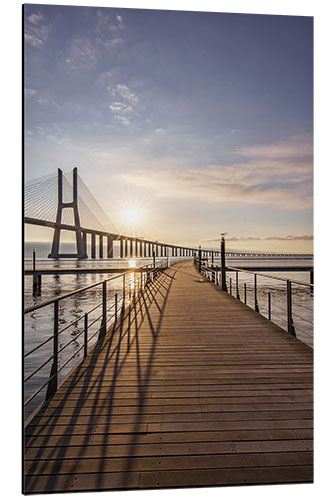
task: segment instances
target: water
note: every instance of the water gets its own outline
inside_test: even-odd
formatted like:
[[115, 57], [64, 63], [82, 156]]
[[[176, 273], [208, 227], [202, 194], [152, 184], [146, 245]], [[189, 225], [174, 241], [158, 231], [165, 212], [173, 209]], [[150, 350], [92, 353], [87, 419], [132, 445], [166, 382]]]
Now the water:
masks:
[[[270, 291], [271, 299], [271, 317], [272, 321], [284, 329], [287, 330], [287, 286], [286, 281], [278, 280], [273, 278], [275, 276], [293, 281], [308, 283], [310, 282], [310, 272], [270, 272], [266, 271], [262, 273], [273, 277], [261, 276], [257, 276], [257, 300], [259, 307], [259, 312], [266, 317], [268, 317], [268, 294]], [[313, 348], [313, 301], [314, 297], [312, 287], [307, 286], [300, 283], [292, 283], [292, 303], [293, 321], [297, 338]], [[267, 257], [240, 259], [235, 257], [227, 258], [226, 264], [235, 267], [240, 267], [248, 265], [255, 266], [263, 265], [268, 267], [281, 266], [313, 266], [313, 256], [305, 257], [300, 258], [288, 257]], [[246, 283], [246, 301], [249, 306], [253, 308], [255, 299], [254, 292], [254, 275], [240, 272], [238, 279], [238, 289], [240, 298], [244, 303], [244, 283]], [[228, 291], [230, 291], [230, 277], [232, 280], [232, 295], [236, 297], [236, 281], [235, 272], [226, 272], [227, 279]]]
[[[102, 286], [100, 285], [60, 301], [59, 310], [59, 330], [76, 321], [59, 335], [59, 349], [64, 348], [59, 355], [58, 367], [62, 366], [73, 356], [60, 372], [58, 381], [61, 381], [83, 356], [83, 342], [84, 314], [89, 311], [89, 339], [96, 333], [88, 345], [89, 349], [96, 342], [101, 324], [101, 305], [91, 312], [102, 300]], [[107, 315], [108, 325], [113, 321], [115, 297], [116, 293], [119, 307], [123, 301], [123, 278], [116, 274], [86, 274], [78, 275], [42, 276], [42, 293], [40, 297], [32, 297], [32, 277], [26, 275], [24, 293], [25, 307], [30, 306], [102, 281], [113, 277], [108, 283], [108, 304], [111, 308]], [[24, 368], [25, 377], [34, 371], [53, 354], [53, 326], [54, 304], [25, 315], [24, 353], [28, 352], [41, 343], [51, 339], [25, 359]], [[313, 294], [310, 288], [299, 284], [293, 284], [293, 317], [298, 338], [312, 347], [313, 324]], [[271, 292], [272, 320], [286, 330], [286, 282], [264, 277], [258, 277], [258, 300], [260, 313], [267, 317], [267, 292]], [[152, 259], [102, 259], [78, 261], [73, 259], [54, 261], [50, 259], [40, 258], [37, 262], [37, 268], [56, 267], [102, 267], [129, 268], [152, 263]], [[285, 258], [274, 259], [256, 258], [240, 260], [231, 256], [227, 261], [227, 265], [238, 267], [246, 265], [311, 265], [313, 260]], [[51, 360], [24, 384], [25, 401], [50, 378], [51, 362]], [[247, 286], [247, 304], [254, 308], [253, 275], [240, 273], [238, 285], [241, 300], [244, 300], [244, 282]], [[34, 399], [26, 407], [26, 417], [45, 399], [46, 387], [44, 387]], [[293, 280], [309, 282], [309, 273], [288, 273], [278, 275]], [[134, 273], [129, 273], [124, 280], [127, 291], [134, 287]], [[232, 294], [236, 295], [235, 273], [227, 273], [227, 282], [229, 290], [229, 279], [232, 278]], [[31, 248], [26, 249], [25, 268], [32, 268]], [[43, 255], [48, 254], [37, 247], [37, 252]], [[171, 263], [185, 258], [171, 258]], [[157, 258], [156, 262], [165, 262], [165, 258]]]

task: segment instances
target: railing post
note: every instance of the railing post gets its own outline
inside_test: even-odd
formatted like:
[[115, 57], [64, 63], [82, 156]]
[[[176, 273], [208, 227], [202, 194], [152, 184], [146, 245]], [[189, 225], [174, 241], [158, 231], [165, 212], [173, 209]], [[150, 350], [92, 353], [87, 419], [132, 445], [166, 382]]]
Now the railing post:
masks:
[[41, 278], [42, 278], [41, 274], [37, 274], [36, 271], [36, 250], [34, 247], [33, 252], [33, 263], [32, 261], [33, 267], [33, 296], [40, 296], [41, 294]]
[[[313, 286], [314, 282], [314, 272], [313, 268], [310, 272], [310, 282]], [[313, 295], [313, 287], [310, 287], [310, 295]]]
[[59, 302], [57, 299], [54, 303], [54, 308], [53, 331], [53, 361], [51, 369], [50, 378], [47, 389], [46, 394], [45, 400], [47, 400], [53, 396], [57, 390], [58, 384], [58, 342], [59, 320]]
[[84, 358], [88, 357], [87, 356], [88, 348], [88, 313], [85, 313], [84, 320]]
[[248, 303], [247, 302], [247, 292], [246, 283], [244, 283], [244, 304]]
[[37, 275], [35, 271], [36, 271], [36, 250], [37, 249], [33, 248], [32, 260], [33, 280], [33, 296], [37, 296]]
[[117, 322], [118, 306], [118, 295], [116, 292], [115, 297], [115, 322]]
[[239, 288], [238, 283], [238, 271], [236, 271], [236, 295], [238, 300], [240, 300]]
[[198, 269], [201, 274], [201, 269], [202, 253], [201, 246], [199, 246], [199, 252], [198, 250], [199, 258], [199, 265]]
[[227, 291], [226, 281], [225, 256], [225, 236], [222, 232], [221, 237], [221, 287], [223, 291]]
[[268, 319], [271, 320], [271, 292], [268, 292]]
[[99, 335], [99, 339], [105, 336], [106, 332], [106, 324], [107, 304], [107, 284], [106, 279], [104, 282], [103, 280], [102, 291], [102, 322]]
[[287, 280], [287, 314], [288, 332], [294, 336], [296, 337], [296, 334], [293, 321], [292, 314], [292, 286], [290, 280]]
[[230, 282], [229, 280], [230, 285], [230, 289], [229, 292], [231, 296], [232, 294], [232, 279], [230, 276]]
[[255, 311], [259, 313], [259, 307], [257, 297], [257, 276], [258, 275], [254, 274], [254, 301]]

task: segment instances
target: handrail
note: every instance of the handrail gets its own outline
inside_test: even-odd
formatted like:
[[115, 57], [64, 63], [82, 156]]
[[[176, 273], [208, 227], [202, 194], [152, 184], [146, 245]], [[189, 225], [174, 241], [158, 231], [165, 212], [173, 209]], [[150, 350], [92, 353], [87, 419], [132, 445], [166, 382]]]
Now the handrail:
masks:
[[[24, 309], [24, 314], [29, 313], [41, 308], [52, 304], [56, 301], [59, 301], [92, 288], [96, 287], [100, 285], [104, 282], [108, 282], [112, 280], [117, 279], [127, 274], [133, 273], [145, 268], [149, 268], [153, 264], [150, 264], [135, 268], [132, 268], [129, 270], [112, 277], [105, 279], [107, 280], [102, 280], [97, 283], [92, 284], [82, 288], [53, 298], [32, 306], [30, 306]], [[160, 267], [162, 266], [157, 266]]]
[[292, 280], [290, 279], [277, 276], [268, 275], [268, 274], [256, 271], [252, 271], [244, 269], [231, 266], [226, 266], [226, 271], [230, 270], [242, 272], [246, 273], [265, 277], [278, 280], [287, 282], [287, 281], [298, 284], [311, 287], [314, 287], [314, 284], [306, 282], [304, 282], [296, 280]]
[[[53, 335], [25, 354], [24, 359], [48, 342], [53, 339], [53, 354], [45, 360], [29, 374], [24, 379], [24, 383], [29, 380], [45, 366], [53, 360], [49, 378], [23, 403], [25, 408], [41, 391], [47, 385], [46, 399], [50, 399], [56, 391], [58, 386], [58, 373], [84, 348], [84, 360], [87, 354], [89, 342], [99, 333], [99, 339], [106, 334], [107, 328], [107, 324], [112, 320], [117, 321], [119, 311], [126, 306], [125, 300], [127, 295], [131, 305], [131, 300], [136, 297], [136, 293], [143, 290], [148, 283], [154, 280], [155, 276], [167, 267], [161, 262], [156, 265], [150, 264], [128, 269], [127, 271], [107, 279], [65, 294], [57, 296], [31, 307], [26, 308], [24, 312], [26, 314], [50, 305], [54, 303], [53, 328]], [[59, 330], [59, 302], [74, 295], [84, 292], [102, 284], [102, 301], [87, 312]], [[134, 279], [131, 283], [127, 283], [123, 278], [120, 305], [118, 307], [118, 292], [113, 295], [114, 303], [108, 306], [107, 282], [124, 277], [129, 274], [134, 274]], [[58, 355], [77, 339], [82, 335], [84, 333], [84, 340], [82, 345], [58, 368]], [[59, 348], [58, 345], [58, 338], [60, 334], [83, 319], [84, 317], [84, 328], [79, 330], [75, 335]], [[99, 307], [103, 309], [99, 316], [89, 323], [88, 320], [88, 315]], [[88, 338], [88, 329], [101, 319], [101, 324], [93, 335]], [[141, 275], [141, 279], [135, 278], [138, 271]], [[110, 316], [107, 314], [114, 308]]]

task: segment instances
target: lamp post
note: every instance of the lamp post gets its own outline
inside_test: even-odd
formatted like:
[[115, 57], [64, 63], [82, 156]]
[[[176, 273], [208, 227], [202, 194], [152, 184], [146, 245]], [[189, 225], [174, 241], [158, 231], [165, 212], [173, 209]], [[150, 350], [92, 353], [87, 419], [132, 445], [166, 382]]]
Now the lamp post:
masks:
[[227, 291], [226, 280], [225, 252], [225, 237], [226, 233], [221, 233], [221, 287], [223, 291]]
[[198, 255], [199, 261], [199, 272], [201, 272], [201, 266], [202, 254], [201, 245], [199, 245]]

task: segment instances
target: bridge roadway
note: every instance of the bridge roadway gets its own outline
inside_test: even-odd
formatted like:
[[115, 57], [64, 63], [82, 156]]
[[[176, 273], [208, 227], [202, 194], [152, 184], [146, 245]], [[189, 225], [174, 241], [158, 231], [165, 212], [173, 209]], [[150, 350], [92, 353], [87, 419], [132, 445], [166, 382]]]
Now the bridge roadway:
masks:
[[50, 402], [34, 417], [26, 429], [25, 472], [25, 493], [37, 493], [96, 490], [312, 482], [312, 349], [200, 276], [191, 262], [181, 262], [166, 271], [144, 293], [133, 306], [96, 346], [83, 363], [71, 373]]

